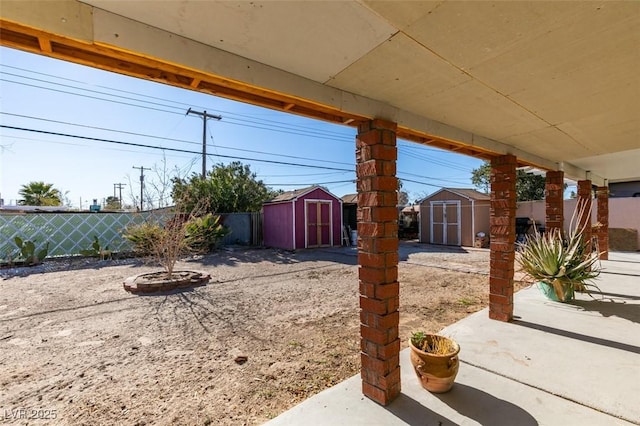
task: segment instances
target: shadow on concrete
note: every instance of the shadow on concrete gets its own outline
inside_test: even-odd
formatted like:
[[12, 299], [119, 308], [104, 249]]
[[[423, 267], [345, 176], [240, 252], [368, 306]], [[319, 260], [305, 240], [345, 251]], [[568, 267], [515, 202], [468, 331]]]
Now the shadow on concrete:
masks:
[[457, 424], [438, 414], [406, 395], [402, 393], [385, 409], [409, 425], [434, 425], [438, 426], [453, 425]]
[[572, 332], [529, 322], [518, 319], [514, 319], [513, 324], [537, 330], [548, 333], [550, 333], [569, 338], [579, 340], [590, 343], [618, 349], [638, 354], [640, 354], [640, 347], [623, 343]]
[[625, 300], [604, 299], [602, 300], [575, 300], [570, 303], [573, 305], [578, 306], [585, 311], [600, 313], [603, 317], [608, 317], [615, 316], [636, 323], [640, 323], [640, 305], [626, 302]]
[[605, 270], [603, 270], [602, 269], [601, 274], [613, 275], [626, 276], [636, 277], [640, 277], [640, 274], [635, 273], [617, 272], [613, 272]]
[[451, 391], [443, 394], [433, 394], [438, 398], [454, 410], [464, 416], [474, 420], [482, 425], [500, 425], [537, 426], [538, 424], [534, 417], [525, 410], [516, 405], [473, 387], [459, 383], [455, 383]]
[[[616, 262], [625, 263], [640, 264], [640, 262], [633, 260], [612, 259], [608, 259], [607, 262]], [[634, 252], [629, 252], [634, 254], [636, 253]]]
[[628, 299], [633, 300], [640, 300], [640, 296], [637, 296], [625, 294], [616, 293], [604, 292], [591, 292], [595, 295], [601, 295], [604, 297], [606, 296], [612, 298]]

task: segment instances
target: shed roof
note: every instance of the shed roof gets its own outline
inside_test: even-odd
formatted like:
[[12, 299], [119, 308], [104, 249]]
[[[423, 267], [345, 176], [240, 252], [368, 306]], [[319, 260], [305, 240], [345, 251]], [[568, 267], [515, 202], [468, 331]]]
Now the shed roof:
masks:
[[409, 205], [402, 208], [401, 212], [405, 214], [419, 213], [419, 205], [415, 204], [413, 205]]
[[312, 186], [303, 188], [295, 190], [284, 192], [280, 194], [274, 198], [264, 203], [265, 204], [270, 204], [294, 201], [299, 198], [317, 189], [321, 190], [333, 197], [337, 198], [336, 196], [328, 191], [324, 188], [318, 185], [314, 185]]
[[347, 194], [341, 197], [342, 202], [346, 204], [357, 204], [358, 193], [354, 194]]
[[421, 202], [434, 196], [444, 191], [447, 191], [471, 200], [485, 201], [489, 201], [490, 197], [488, 194], [482, 193], [476, 190], [467, 188], [443, 188], [428, 196], [424, 198]]

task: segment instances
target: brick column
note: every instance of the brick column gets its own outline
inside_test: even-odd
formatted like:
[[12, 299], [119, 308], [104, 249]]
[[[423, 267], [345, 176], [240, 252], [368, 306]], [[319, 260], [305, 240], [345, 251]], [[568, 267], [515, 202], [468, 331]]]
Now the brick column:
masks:
[[356, 157], [357, 162], [358, 220], [358, 250], [361, 333], [361, 368], [362, 388], [364, 395], [383, 405], [388, 404], [400, 394], [400, 378], [399, 355], [400, 347], [399, 330], [398, 227], [396, 161], [397, 157], [396, 140], [396, 124], [380, 120], [373, 120], [360, 125], [358, 131]]
[[562, 232], [563, 231], [564, 211], [564, 203], [563, 199], [564, 189], [564, 171], [550, 171], [546, 173], [545, 184], [545, 205], [546, 209], [545, 224], [545, 230], [548, 231], [557, 228]]
[[592, 184], [591, 180], [582, 180], [577, 182], [577, 203], [576, 207], [578, 212], [584, 207], [584, 212], [581, 217], [577, 218], [578, 222], [577, 223], [580, 230], [584, 228], [583, 237], [587, 245], [587, 250], [590, 251], [591, 247], [592, 230], [591, 225], [592, 191]]
[[602, 226], [599, 228], [597, 237], [598, 245], [598, 249], [601, 253], [599, 257], [603, 260], [608, 260], [609, 244], [609, 238], [608, 234], [609, 224], [609, 211], [608, 204], [609, 192], [608, 187], [597, 187], [596, 193], [597, 195], [597, 220]]
[[489, 318], [507, 322], [513, 319], [514, 266], [515, 254], [516, 175], [517, 158], [512, 155], [505, 155], [491, 159], [491, 166], [490, 238], [490, 279]]

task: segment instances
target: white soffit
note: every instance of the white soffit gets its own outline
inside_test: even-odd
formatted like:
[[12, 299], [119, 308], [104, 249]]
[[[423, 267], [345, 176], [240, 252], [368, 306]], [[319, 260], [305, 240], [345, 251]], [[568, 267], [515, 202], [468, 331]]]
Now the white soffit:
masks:
[[592, 170], [597, 171], [598, 175], [603, 176], [610, 182], [640, 180], [640, 163], [638, 160], [640, 157], [640, 148], [633, 150], [618, 152], [583, 158], [573, 160], [572, 164], [585, 170], [590, 171]]
[[[614, 179], [622, 178], [622, 170], [636, 177], [637, 171], [624, 166], [631, 155], [640, 164], [640, 12], [640, 1], [507, 2], [409, 1], [199, 1], [177, 0], [161, 1], [83, 0], [93, 6], [166, 31], [165, 40], [173, 34], [199, 42], [201, 47], [189, 45], [189, 52], [202, 51], [197, 57], [209, 65], [209, 70], [225, 76], [338, 107], [344, 110], [411, 124], [416, 130], [446, 128], [441, 137], [458, 132], [462, 143], [481, 141], [485, 146], [507, 144], [496, 151], [534, 156], [558, 164], [574, 173], [583, 173], [570, 165], [590, 164], [591, 174]], [[181, 51], [150, 38], [139, 52], [164, 52], [157, 56], [169, 61], [185, 57]], [[132, 39], [144, 38], [142, 27], [122, 38], [113, 40], [113, 45], [136, 46]], [[95, 21], [95, 27], [105, 42], [106, 24]], [[250, 68], [240, 57], [267, 66]], [[626, 152], [624, 163], [618, 162], [616, 152]], [[206, 54], [206, 45], [220, 50]], [[238, 56], [227, 61], [222, 53]]]
[[94, 6], [234, 54], [320, 82], [326, 81], [356, 59], [374, 48], [392, 35], [396, 30], [378, 15], [357, 2], [277, 1], [153, 1], [88, 0], [84, 2]]

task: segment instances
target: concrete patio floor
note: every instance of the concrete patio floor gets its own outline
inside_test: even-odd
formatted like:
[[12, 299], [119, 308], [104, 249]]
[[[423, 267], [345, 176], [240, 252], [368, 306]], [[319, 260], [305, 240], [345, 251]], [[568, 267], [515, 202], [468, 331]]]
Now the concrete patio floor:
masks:
[[401, 352], [402, 394], [386, 408], [362, 396], [360, 375], [355, 376], [305, 401], [267, 423], [271, 426], [300, 425], [486, 425], [619, 425], [640, 424], [640, 253], [610, 253], [610, 260], [602, 262], [603, 272], [596, 282], [603, 294], [594, 293], [593, 298], [579, 293], [575, 301], [565, 304], [546, 300], [535, 285], [520, 291], [515, 295], [515, 318], [512, 324], [489, 320], [486, 308], [444, 329], [441, 333], [452, 337], [461, 345], [459, 374], [451, 391], [445, 394], [430, 394], [420, 387], [410, 364], [408, 348]]

